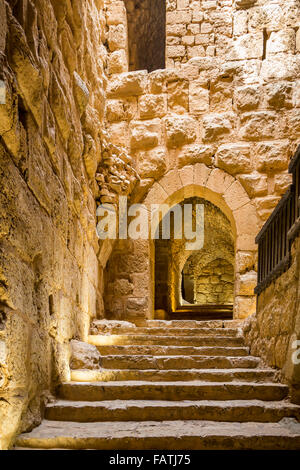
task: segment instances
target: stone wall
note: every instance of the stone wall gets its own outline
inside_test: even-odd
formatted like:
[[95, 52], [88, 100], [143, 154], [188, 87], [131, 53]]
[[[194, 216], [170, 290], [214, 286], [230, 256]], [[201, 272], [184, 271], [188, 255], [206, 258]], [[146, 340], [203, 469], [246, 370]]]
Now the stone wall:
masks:
[[[235, 0], [206, 1], [168, 0], [167, 5], [167, 47], [166, 70], [128, 72], [126, 24], [127, 16], [124, 2], [107, 0], [107, 14], [108, 36], [118, 27], [124, 31], [124, 42], [114, 41], [119, 47], [108, 54], [107, 71], [109, 78], [106, 112], [107, 127], [112, 143], [130, 154], [132, 167], [137, 171], [136, 185], [128, 192], [133, 202], [162, 203], [170, 199], [178, 191], [187, 191], [190, 184], [198, 185], [191, 191], [191, 195], [200, 195], [223, 208], [237, 232], [235, 251], [235, 316], [242, 318], [255, 310], [253, 291], [255, 284], [256, 255], [255, 236], [274, 208], [291, 181], [287, 171], [289, 160], [295, 149], [300, 135], [299, 121], [299, 99], [300, 47], [298, 39], [300, 7], [297, 1], [253, 1]], [[154, 281], [153, 246], [151, 242], [143, 255], [151, 260], [148, 272], [148, 294]], [[116, 202], [117, 193], [112, 186], [118, 176], [107, 176], [104, 187], [110, 202]], [[146, 308], [148, 317], [152, 315], [153, 298]], [[177, 48], [184, 53], [170, 55]]]
[[194, 303], [203, 305], [210, 304], [220, 305], [229, 304], [229, 305], [234, 303], [234, 267], [226, 260], [219, 258], [204, 266], [201, 270], [194, 269], [189, 266], [184, 271], [194, 279]]
[[98, 243], [95, 233], [95, 200], [99, 190], [95, 180], [96, 169], [101, 157], [101, 133], [104, 127], [104, 63], [107, 53], [101, 41], [105, 42], [105, 21], [101, 0], [73, 1], [51, 0], [0, 0], [0, 80], [5, 82], [7, 104], [0, 104], [0, 372], [0, 448], [6, 448], [15, 434], [31, 427], [39, 422], [43, 403], [57, 382], [69, 378], [69, 345], [72, 338], [83, 339], [87, 336], [90, 318], [95, 317], [97, 304], [101, 307], [101, 293], [98, 288]]
[[265, 362], [267, 364], [278, 369], [283, 380], [291, 386], [291, 390], [292, 400], [300, 404], [300, 366], [299, 362], [300, 328], [300, 237], [298, 237], [293, 244], [292, 249], [292, 260], [290, 268], [258, 296], [257, 313], [248, 318], [245, 323], [244, 330], [247, 342], [250, 347], [251, 354], [261, 356]]

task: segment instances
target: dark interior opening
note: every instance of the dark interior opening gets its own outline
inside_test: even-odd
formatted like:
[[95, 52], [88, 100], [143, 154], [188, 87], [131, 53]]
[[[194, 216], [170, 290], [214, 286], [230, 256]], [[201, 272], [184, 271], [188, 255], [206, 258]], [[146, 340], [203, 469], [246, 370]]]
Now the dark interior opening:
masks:
[[144, 70], [151, 71], [165, 68], [165, 54], [166, 32], [166, 0], [125, 0], [128, 22], [128, 36], [129, 58], [129, 71]]

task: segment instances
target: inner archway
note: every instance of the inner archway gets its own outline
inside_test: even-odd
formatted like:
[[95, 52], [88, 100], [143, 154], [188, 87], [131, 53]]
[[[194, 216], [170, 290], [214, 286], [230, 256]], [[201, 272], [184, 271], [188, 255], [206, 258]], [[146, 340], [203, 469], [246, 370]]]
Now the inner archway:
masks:
[[[183, 200], [180, 204], [181, 208], [189, 204], [193, 206], [193, 222], [195, 226], [195, 205], [204, 205], [204, 243], [202, 249], [192, 250], [186, 249], [186, 238], [176, 239], [172, 230], [170, 240], [161, 239], [155, 240], [155, 309], [167, 312], [169, 316], [189, 313], [213, 316], [217, 318], [232, 317], [233, 312], [234, 294], [235, 237], [233, 228], [228, 218], [217, 206], [203, 198], [197, 197], [192, 197]], [[161, 234], [164, 219], [162, 219], [159, 228]]]

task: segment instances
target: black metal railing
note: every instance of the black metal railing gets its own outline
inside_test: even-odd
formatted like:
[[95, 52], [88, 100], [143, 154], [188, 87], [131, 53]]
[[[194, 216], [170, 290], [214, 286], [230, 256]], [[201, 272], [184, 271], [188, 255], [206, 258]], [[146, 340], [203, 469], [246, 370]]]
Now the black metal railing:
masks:
[[258, 284], [254, 292], [259, 295], [267, 286], [289, 268], [291, 257], [291, 246], [293, 241], [299, 233], [300, 229], [300, 206], [299, 202], [300, 190], [300, 144], [289, 166], [289, 171], [293, 176], [293, 182], [282, 198], [270, 217], [265, 224], [256, 238], [256, 242], [258, 245]]

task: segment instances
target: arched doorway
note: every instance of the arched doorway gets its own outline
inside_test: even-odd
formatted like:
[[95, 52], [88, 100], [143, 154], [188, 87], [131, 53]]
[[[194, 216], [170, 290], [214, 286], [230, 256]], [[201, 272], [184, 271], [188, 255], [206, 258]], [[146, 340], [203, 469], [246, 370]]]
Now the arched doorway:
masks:
[[[181, 208], [190, 203], [194, 208], [200, 205], [204, 206], [204, 239], [202, 248], [195, 250], [186, 250], [186, 239], [175, 239], [172, 232], [169, 240], [155, 239], [155, 310], [165, 310], [169, 316], [180, 315], [186, 316], [190, 313], [195, 319], [195, 315], [211, 318], [232, 318], [233, 313], [234, 293], [235, 237], [231, 223], [224, 213], [215, 205], [204, 198], [193, 197], [184, 199], [180, 204]], [[193, 208], [193, 224], [195, 224], [195, 212]], [[160, 232], [164, 220], [163, 218], [160, 223]]]

